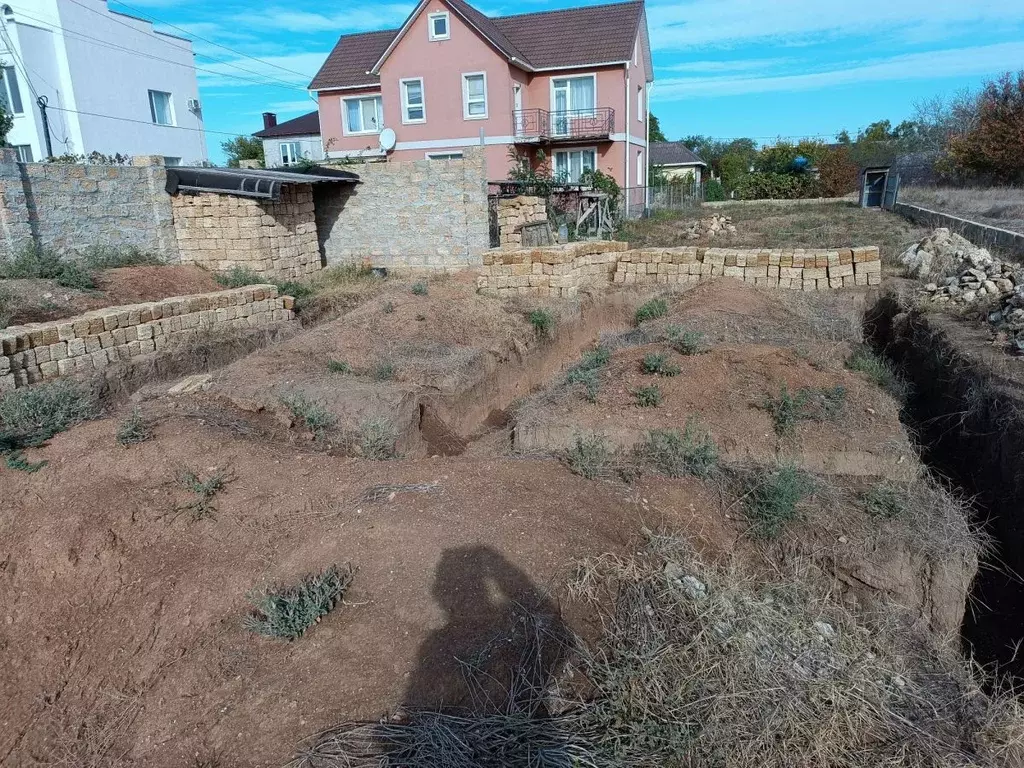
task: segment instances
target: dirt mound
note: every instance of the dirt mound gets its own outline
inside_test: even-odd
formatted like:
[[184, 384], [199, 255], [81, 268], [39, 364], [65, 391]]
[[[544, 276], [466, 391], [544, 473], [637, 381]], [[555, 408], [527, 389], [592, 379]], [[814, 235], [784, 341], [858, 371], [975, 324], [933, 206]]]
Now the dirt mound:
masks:
[[114, 305], [148, 302], [170, 297], [219, 291], [223, 289], [212, 273], [195, 266], [169, 265], [165, 266], [134, 266], [105, 270], [96, 276], [97, 287], [105, 294], [105, 300]]

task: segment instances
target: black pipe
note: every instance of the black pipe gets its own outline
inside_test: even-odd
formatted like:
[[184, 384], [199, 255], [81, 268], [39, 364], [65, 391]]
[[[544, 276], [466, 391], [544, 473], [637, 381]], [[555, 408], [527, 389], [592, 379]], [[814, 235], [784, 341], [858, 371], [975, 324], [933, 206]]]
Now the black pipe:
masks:
[[47, 158], [53, 157], [52, 145], [51, 140], [48, 118], [46, 111], [48, 100], [46, 96], [42, 95], [37, 98], [37, 104], [40, 110], [45, 139]]

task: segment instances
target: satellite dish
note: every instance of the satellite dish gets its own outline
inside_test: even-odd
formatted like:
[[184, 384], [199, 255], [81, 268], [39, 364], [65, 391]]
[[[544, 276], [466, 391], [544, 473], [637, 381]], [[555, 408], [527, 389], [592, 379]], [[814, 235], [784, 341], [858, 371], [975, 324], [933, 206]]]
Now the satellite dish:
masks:
[[394, 130], [390, 128], [384, 128], [379, 135], [379, 140], [380, 148], [386, 152], [388, 152], [394, 149], [396, 145], [396, 134]]

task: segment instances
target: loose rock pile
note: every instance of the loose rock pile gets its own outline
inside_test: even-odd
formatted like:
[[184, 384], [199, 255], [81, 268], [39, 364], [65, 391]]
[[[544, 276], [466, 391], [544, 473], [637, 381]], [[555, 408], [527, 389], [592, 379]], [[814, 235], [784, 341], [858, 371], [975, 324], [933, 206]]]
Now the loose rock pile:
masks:
[[736, 227], [733, 225], [731, 217], [717, 214], [711, 217], [690, 223], [683, 235], [686, 239], [695, 240], [705, 236], [711, 239], [721, 234], [736, 232]]
[[933, 302], [960, 305], [977, 305], [989, 308], [988, 321], [1009, 337], [1009, 341], [1020, 351], [1024, 351], [1024, 267], [992, 257], [990, 253], [945, 228], [939, 228], [921, 242], [911, 247], [900, 256], [899, 260], [912, 275], [927, 281], [922, 292]]

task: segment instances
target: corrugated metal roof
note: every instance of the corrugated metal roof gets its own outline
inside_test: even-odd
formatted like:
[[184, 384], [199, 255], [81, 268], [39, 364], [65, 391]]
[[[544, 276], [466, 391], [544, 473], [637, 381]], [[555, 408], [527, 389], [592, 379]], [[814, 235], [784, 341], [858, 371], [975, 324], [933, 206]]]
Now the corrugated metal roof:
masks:
[[179, 167], [166, 168], [166, 190], [169, 194], [209, 192], [220, 194], [275, 200], [279, 199], [281, 188], [286, 185], [306, 184], [343, 183], [353, 184], [361, 182], [359, 176], [353, 173], [330, 168], [321, 168], [315, 173], [305, 173], [297, 171], [231, 168]]

